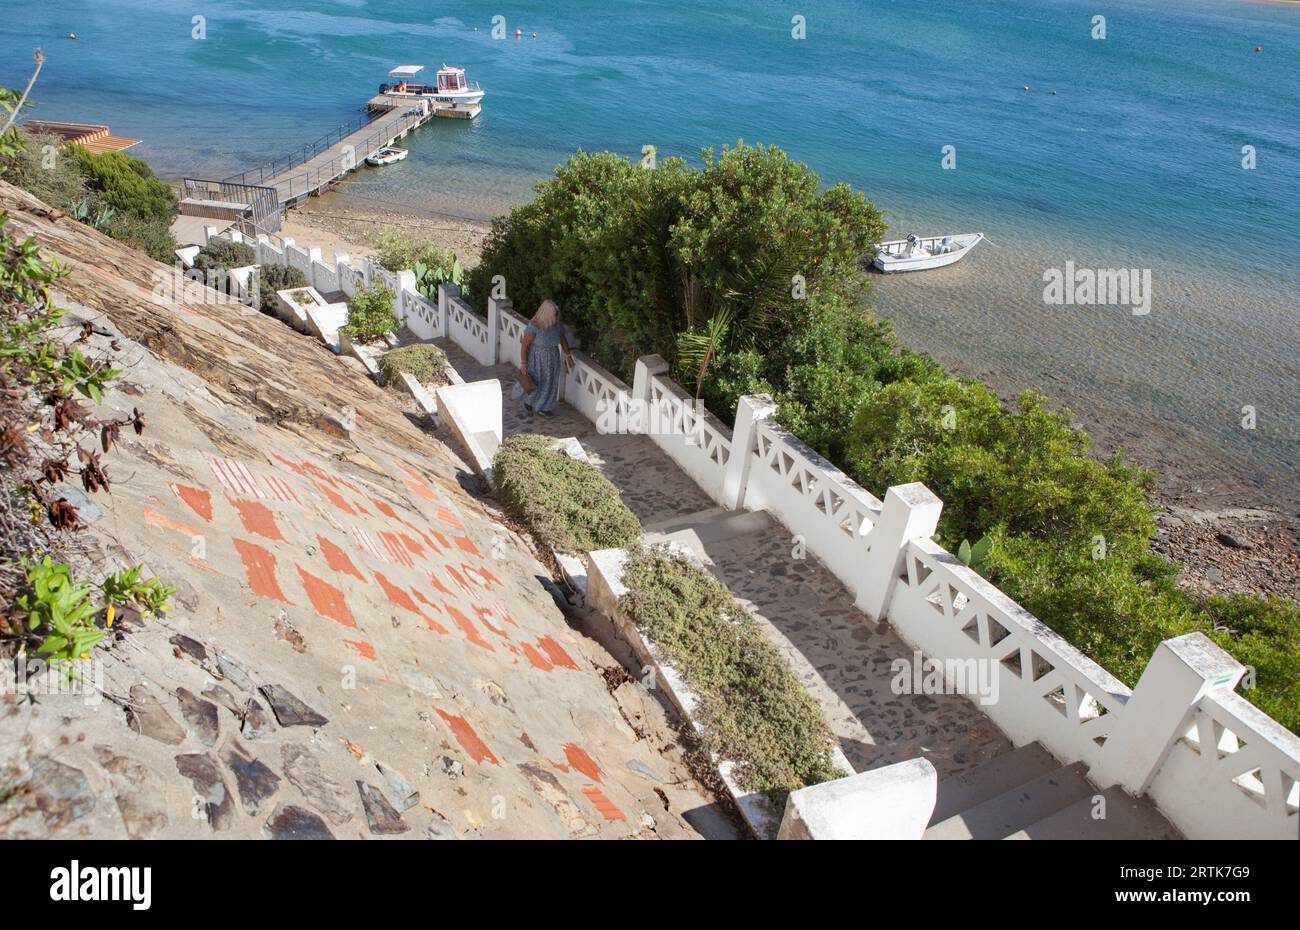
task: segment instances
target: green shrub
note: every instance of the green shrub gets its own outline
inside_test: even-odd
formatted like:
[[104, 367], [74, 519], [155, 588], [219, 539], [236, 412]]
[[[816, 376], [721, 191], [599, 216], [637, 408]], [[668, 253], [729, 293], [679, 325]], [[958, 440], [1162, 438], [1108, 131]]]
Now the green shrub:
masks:
[[417, 262], [422, 262], [431, 267], [450, 267], [455, 260], [454, 251], [442, 247], [430, 240], [416, 238], [403, 230], [390, 228], [382, 231], [376, 240], [376, 258], [385, 269], [393, 271], [413, 270]]
[[77, 159], [67, 156], [60, 148], [64, 141], [60, 137], [19, 131], [24, 148], [15, 156], [12, 171], [5, 176], [7, 180], [26, 190], [51, 207], [69, 211], [88, 197], [90, 191]]
[[247, 267], [256, 263], [256, 249], [246, 244], [220, 239], [211, 239], [194, 258], [194, 268], [205, 273], [213, 269], [225, 271], [235, 268]]
[[175, 251], [178, 245], [171, 233], [168, 225], [132, 214], [124, 214], [118, 213], [100, 230], [113, 238], [143, 252], [156, 261], [166, 264], [170, 264], [176, 261]]
[[736, 762], [735, 775], [742, 788], [768, 792], [780, 803], [789, 791], [842, 776], [830, 759], [835, 740], [817, 705], [751, 615], [710, 572], [664, 546], [653, 546], [633, 552], [622, 578], [628, 590], [618, 604], [640, 630], [664, 652], [669, 664], [681, 673], [700, 699], [698, 718], [706, 730], [707, 748], [724, 760]]
[[276, 310], [277, 292], [307, 286], [308, 282], [304, 273], [297, 268], [272, 264], [262, 264], [258, 271], [259, 305], [261, 312], [273, 314]]
[[116, 152], [92, 153], [80, 145], [68, 144], [65, 148], [66, 156], [76, 160], [90, 190], [97, 192], [102, 200], [121, 212], [169, 225], [179, 213], [179, 199], [171, 186], [157, 178], [144, 160]]
[[376, 284], [370, 287], [359, 288], [350, 302], [350, 308], [347, 323], [340, 331], [351, 338], [364, 341], [376, 338], [397, 328], [398, 324], [394, 310], [395, 294], [383, 284]]
[[493, 471], [498, 496], [509, 512], [524, 522], [540, 541], [558, 552], [580, 554], [595, 550], [628, 546], [641, 540], [641, 524], [623, 502], [617, 489], [591, 464], [579, 461], [551, 448], [554, 438], [530, 434], [506, 437], [494, 458]]
[[400, 372], [406, 372], [422, 384], [444, 385], [450, 383], [447, 373], [448, 362], [445, 352], [437, 346], [426, 343], [422, 343], [403, 347], [386, 352], [379, 360], [378, 367], [388, 387], [396, 389], [400, 384]]
[[[472, 293], [489, 293], [494, 275], [504, 275], [515, 306], [535, 306], [544, 298], [555, 298], [597, 361], [628, 379], [638, 356], [656, 352], [678, 365], [680, 347], [690, 354], [697, 374], [706, 356], [769, 345], [805, 328], [808, 302], [796, 296], [793, 275], [800, 274], [808, 287], [859, 280], [858, 258], [877, 241], [885, 226], [878, 210], [843, 184], [822, 191], [817, 175], [776, 148], [741, 144], [717, 154], [705, 149], [702, 168], [691, 171], [683, 160], [669, 157], [648, 171], [612, 153], [578, 154], [556, 169], [554, 178], [538, 185], [536, 199], [495, 220], [479, 265], [465, 277]], [[683, 345], [682, 334], [695, 337]]]

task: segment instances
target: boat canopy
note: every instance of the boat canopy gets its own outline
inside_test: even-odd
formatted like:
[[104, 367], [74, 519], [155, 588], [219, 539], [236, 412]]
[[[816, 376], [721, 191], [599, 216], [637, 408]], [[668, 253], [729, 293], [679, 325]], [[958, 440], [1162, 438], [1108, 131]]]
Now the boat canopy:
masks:
[[410, 78], [424, 70], [425, 65], [402, 65], [392, 69], [389, 73], [389, 77], [405, 79]]

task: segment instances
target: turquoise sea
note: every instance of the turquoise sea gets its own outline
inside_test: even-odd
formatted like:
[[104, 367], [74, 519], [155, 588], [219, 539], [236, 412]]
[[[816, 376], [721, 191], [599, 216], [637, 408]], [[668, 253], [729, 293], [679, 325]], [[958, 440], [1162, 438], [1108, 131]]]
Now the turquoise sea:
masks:
[[[575, 148], [686, 156], [743, 139], [779, 144], [829, 182], [848, 181], [883, 208], [896, 233], [983, 230], [990, 240], [959, 266], [930, 274], [878, 279], [874, 300], [911, 342], [958, 368], [1010, 387], [1038, 387], [1071, 403], [1082, 418], [1123, 425], [1117, 438], [1137, 448], [1174, 448], [1229, 463], [1274, 488], [1295, 484], [1300, 272], [1300, 4], [1202, 0], [917, 0], [642, 2], [461, 3], [447, 9], [408, 0], [213, 0], [191, 5], [160, 0], [45, 0], [0, 18], [0, 83], [25, 83], [36, 44], [47, 53], [32, 116], [111, 124], [114, 133], [145, 139], [135, 150], [165, 176], [221, 177], [278, 157], [353, 117], [396, 63], [459, 64], [489, 92], [481, 117], [471, 123], [439, 120], [410, 139], [411, 158], [395, 168], [361, 173], [345, 189], [371, 206], [418, 207], [482, 219], [528, 197], [532, 185]], [[1042, 302], [1042, 273], [1071, 260], [1081, 267], [1152, 269], [1152, 313], [1137, 318], [1121, 307], [1051, 307]], [[1242, 406], [1256, 408], [1257, 429], [1241, 429]], [[806, 39], [791, 38], [794, 15], [805, 17]], [[943, 146], [955, 147], [956, 170], [942, 168]], [[491, 37], [496, 15], [504, 16], [508, 38]], [[1245, 145], [1255, 146], [1256, 168], [1242, 168]], [[1097, 14], [1105, 16], [1106, 38], [1092, 38]]]

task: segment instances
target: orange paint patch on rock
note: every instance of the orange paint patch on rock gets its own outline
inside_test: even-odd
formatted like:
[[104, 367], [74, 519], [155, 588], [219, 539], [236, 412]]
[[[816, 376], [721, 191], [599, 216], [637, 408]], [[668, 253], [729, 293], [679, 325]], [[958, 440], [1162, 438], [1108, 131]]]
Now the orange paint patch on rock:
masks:
[[355, 516], [356, 514], [352, 507], [347, 502], [347, 501], [325, 484], [320, 481], [313, 481], [314, 486], [332, 503], [334, 507], [348, 515]]
[[203, 531], [191, 525], [173, 519], [147, 506], [143, 510], [143, 516], [147, 524], [181, 533], [189, 537], [200, 537], [204, 535]]
[[626, 816], [604, 793], [597, 785], [585, 785], [580, 789], [606, 821], [626, 820]]
[[420, 559], [424, 559], [424, 548], [417, 542], [407, 534], [401, 533], [399, 536], [402, 542], [411, 554]]
[[478, 597], [475, 590], [457, 570], [450, 566], [444, 566], [445, 571], [454, 582], [464, 591], [474, 597]]
[[469, 537], [463, 535], [455, 537], [455, 543], [461, 550], [469, 554], [479, 557], [482, 555], [480, 551]]
[[257, 595], [290, 603], [279, 587], [275, 572], [277, 559], [270, 551], [256, 544], [233, 537], [234, 545], [244, 566], [251, 589]]
[[602, 771], [594, 759], [578, 745], [571, 743], [563, 746], [568, 764], [575, 770], [598, 782], [602, 782]]
[[338, 589], [308, 572], [299, 565], [297, 569], [307, 594], [316, 612], [347, 627], [356, 628], [356, 623], [346, 604], [343, 593]]
[[539, 639], [538, 644], [550, 660], [555, 666], [577, 671], [578, 666], [557, 641], [548, 635]]
[[509, 640], [509, 634], [504, 630], [498, 628], [491, 623], [489, 619], [493, 613], [493, 609], [486, 607], [474, 607], [475, 611], [483, 625], [491, 632], [505, 639]]
[[385, 502], [370, 496], [371, 503], [382, 513], [391, 519], [396, 520], [400, 519], [397, 514], [391, 506]]
[[450, 604], [444, 604], [446, 610], [456, 624], [462, 631], [470, 642], [490, 651], [495, 651], [492, 645], [482, 637], [477, 628], [470, 619]]
[[289, 460], [276, 453], [272, 453], [273, 457], [290, 469], [294, 473], [298, 475], [304, 475], [305, 470], [302, 465]]
[[430, 573], [430, 580], [436, 590], [449, 597], [455, 597], [455, 594], [440, 581], [435, 574]]
[[529, 662], [535, 667], [545, 672], [549, 672], [553, 670], [553, 666], [544, 655], [533, 646], [527, 643], [523, 643], [522, 646], [524, 653]]
[[462, 568], [466, 571], [467, 575], [477, 575], [485, 588], [490, 589], [494, 586], [499, 586], [501, 583], [500, 579], [489, 570], [483, 567], [475, 567], [471, 566], [466, 563], [462, 563]]
[[422, 613], [416, 605], [409, 594], [403, 589], [395, 585], [379, 572], [375, 570], [374, 575], [379, 582], [390, 602], [428, 620], [427, 616]]
[[322, 536], [317, 535], [317, 541], [329, 567], [336, 572], [348, 573], [363, 582], [368, 581], [359, 571], [346, 553], [341, 548]]
[[359, 641], [344, 640], [344, 643], [362, 656], [372, 661], [376, 661], [376, 655], [373, 646], [367, 642]]
[[[412, 588], [411, 590], [417, 600], [436, 611], [441, 612], [442, 608], [427, 598], [417, 588]], [[449, 631], [439, 623], [426, 615], [425, 620], [429, 628], [441, 634], [447, 634]]]
[[242, 522], [247, 531], [274, 541], [285, 541], [278, 528], [273, 514], [267, 506], [257, 501], [251, 500], [229, 499], [231, 504], [235, 506]]
[[447, 508], [443, 506], [439, 506], [436, 511], [436, 518], [449, 526], [458, 533], [464, 534], [464, 526], [460, 519], [451, 511]]
[[404, 481], [411, 491], [422, 498], [435, 501], [439, 499], [435, 492], [428, 485], [420, 473], [406, 466], [400, 466], [407, 476]]
[[448, 713], [440, 709], [436, 709], [437, 713], [443, 718], [466, 753], [477, 763], [488, 762], [494, 765], [500, 765], [498, 760], [483, 741], [479, 737], [464, 717]]
[[205, 489], [191, 487], [177, 483], [169, 483], [169, 487], [175, 495], [189, 507], [197, 515], [206, 522], [210, 522], [212, 518], [211, 494]]

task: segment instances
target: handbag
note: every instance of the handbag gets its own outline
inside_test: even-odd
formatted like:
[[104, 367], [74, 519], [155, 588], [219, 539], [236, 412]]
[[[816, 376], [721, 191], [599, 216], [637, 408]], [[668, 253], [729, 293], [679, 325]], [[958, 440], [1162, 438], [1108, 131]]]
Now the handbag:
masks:
[[537, 385], [532, 379], [525, 368], [519, 368], [519, 383], [525, 394], [531, 394], [537, 389]]

